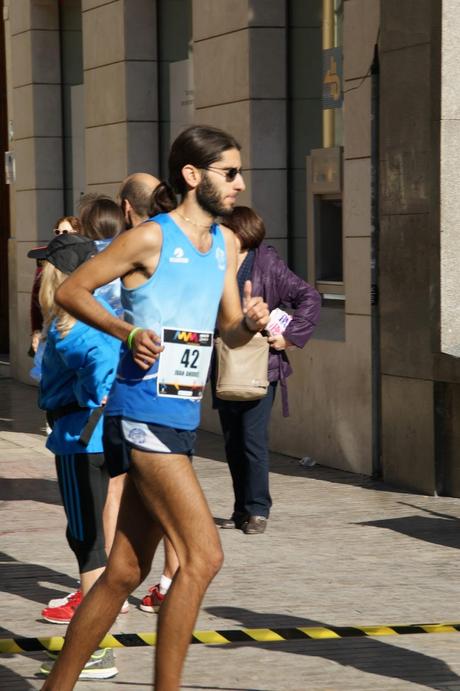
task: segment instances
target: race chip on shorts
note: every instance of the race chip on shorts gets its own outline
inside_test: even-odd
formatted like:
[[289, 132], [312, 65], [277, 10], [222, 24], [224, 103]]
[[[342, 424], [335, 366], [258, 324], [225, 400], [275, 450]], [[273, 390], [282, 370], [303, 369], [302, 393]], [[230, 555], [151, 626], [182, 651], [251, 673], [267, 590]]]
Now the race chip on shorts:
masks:
[[189, 331], [177, 328], [164, 328], [162, 330], [162, 344], [164, 348], [159, 359], [157, 386], [158, 396], [167, 397], [183, 397], [197, 399], [202, 398], [208, 374], [212, 354], [213, 338], [212, 332], [207, 331], [201, 332]]

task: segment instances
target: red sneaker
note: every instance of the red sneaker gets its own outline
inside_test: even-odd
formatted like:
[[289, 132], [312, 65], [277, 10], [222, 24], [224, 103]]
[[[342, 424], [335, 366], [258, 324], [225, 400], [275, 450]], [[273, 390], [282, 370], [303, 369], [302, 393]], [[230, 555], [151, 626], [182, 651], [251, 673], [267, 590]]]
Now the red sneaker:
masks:
[[166, 596], [160, 593], [159, 584], [157, 584], [150, 588], [147, 595], [143, 598], [141, 603], [139, 606], [141, 610], [149, 613], [158, 612], [160, 607]]
[[74, 591], [65, 596], [58, 598], [51, 599], [48, 603], [47, 607], [52, 608], [59, 607], [68, 603], [69, 600], [75, 598], [76, 595], [81, 599], [81, 592], [79, 589], [78, 591]]
[[81, 591], [77, 591], [68, 598], [66, 603], [60, 606], [54, 607], [47, 607], [42, 610], [42, 615], [45, 620], [51, 623], [69, 624], [77, 608], [82, 600], [82, 595]]

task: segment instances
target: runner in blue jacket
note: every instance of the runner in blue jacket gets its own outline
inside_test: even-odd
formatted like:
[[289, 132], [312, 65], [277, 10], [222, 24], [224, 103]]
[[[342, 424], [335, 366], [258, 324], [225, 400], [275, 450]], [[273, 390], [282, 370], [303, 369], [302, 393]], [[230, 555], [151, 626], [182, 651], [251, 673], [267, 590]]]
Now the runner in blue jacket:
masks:
[[[78, 561], [81, 589], [61, 607], [46, 607], [41, 614], [45, 619], [53, 623], [68, 623], [76, 609], [104, 569], [107, 561], [103, 523], [103, 512], [106, 499], [109, 477], [104, 458], [102, 440], [102, 409], [113, 382], [119, 357], [119, 341], [73, 318], [54, 302], [54, 294], [57, 288], [73, 270], [96, 253], [94, 242], [80, 236], [62, 235], [52, 240], [48, 247], [32, 251], [32, 256], [41, 251], [44, 264], [40, 293], [40, 301], [47, 331], [39, 393], [39, 406], [45, 410], [52, 430], [45, 445], [55, 454], [58, 482], [67, 520], [66, 538]], [[91, 657], [80, 675], [81, 679], [104, 679], [117, 675], [112, 650], [98, 650]], [[44, 663], [41, 668], [42, 673], [48, 674], [53, 663]], [[113, 309], [101, 298], [97, 300], [113, 315]]]

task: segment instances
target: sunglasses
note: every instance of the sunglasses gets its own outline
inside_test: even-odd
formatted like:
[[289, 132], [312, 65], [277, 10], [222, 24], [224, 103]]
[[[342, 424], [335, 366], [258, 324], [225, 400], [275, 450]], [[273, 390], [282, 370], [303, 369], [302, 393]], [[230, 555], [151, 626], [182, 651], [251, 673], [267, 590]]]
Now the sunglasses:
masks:
[[56, 235], [65, 234], [69, 234], [76, 233], [76, 231], [75, 230], [71, 230], [65, 229], [62, 230], [58, 228], [54, 228], [52, 232]]
[[216, 172], [225, 178], [226, 182], [230, 182], [234, 181], [237, 175], [242, 175], [243, 171], [242, 167], [238, 168], [234, 167], [228, 168], [220, 168], [209, 166], [204, 169], [209, 170]]

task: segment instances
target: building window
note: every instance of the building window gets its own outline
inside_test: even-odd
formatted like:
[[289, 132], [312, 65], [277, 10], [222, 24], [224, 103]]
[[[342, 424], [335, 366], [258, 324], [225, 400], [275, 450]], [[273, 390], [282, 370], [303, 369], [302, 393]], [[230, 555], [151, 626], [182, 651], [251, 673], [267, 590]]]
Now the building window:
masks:
[[343, 98], [342, 57], [343, 0], [289, 0], [288, 4], [289, 172], [289, 206], [290, 214], [289, 233], [290, 263], [294, 271], [314, 285], [323, 296], [323, 323], [328, 325], [325, 333], [321, 327], [317, 332], [321, 338], [344, 339], [344, 297], [342, 242], [342, 102]]

